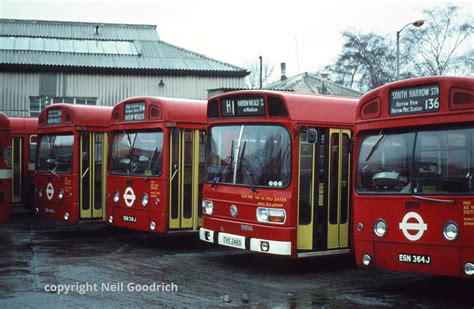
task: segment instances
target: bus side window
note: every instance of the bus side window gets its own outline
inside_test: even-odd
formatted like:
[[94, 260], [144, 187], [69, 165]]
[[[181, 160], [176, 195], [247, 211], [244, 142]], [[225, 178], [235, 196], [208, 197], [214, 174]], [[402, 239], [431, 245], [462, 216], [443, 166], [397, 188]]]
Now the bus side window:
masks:
[[36, 159], [36, 155], [37, 139], [37, 135], [31, 135], [29, 138], [29, 162], [30, 162], [34, 163]]

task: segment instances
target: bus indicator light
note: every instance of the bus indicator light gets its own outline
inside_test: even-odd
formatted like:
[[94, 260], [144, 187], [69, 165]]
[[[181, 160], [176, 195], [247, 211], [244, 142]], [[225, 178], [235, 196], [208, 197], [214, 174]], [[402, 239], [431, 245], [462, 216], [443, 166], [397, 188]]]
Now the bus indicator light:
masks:
[[63, 199], [64, 195], [64, 190], [61, 188], [58, 193], [58, 199], [61, 200]]
[[115, 191], [113, 200], [115, 203], [119, 203], [118, 202], [120, 198], [120, 196], [118, 191]]
[[142, 197], [142, 206], [147, 207], [149, 200], [148, 194], [144, 193]]

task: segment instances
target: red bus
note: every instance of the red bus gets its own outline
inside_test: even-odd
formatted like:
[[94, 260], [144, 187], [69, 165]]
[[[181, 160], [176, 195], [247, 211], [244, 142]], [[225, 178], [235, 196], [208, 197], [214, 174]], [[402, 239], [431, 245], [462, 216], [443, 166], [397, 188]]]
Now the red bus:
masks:
[[299, 257], [350, 253], [349, 231], [350, 221], [350, 159], [352, 130], [355, 124], [355, 110], [357, 103], [355, 99], [316, 95], [305, 95], [286, 92], [246, 90], [227, 93], [211, 98], [208, 102], [208, 141], [206, 182], [203, 189], [203, 226], [200, 230], [200, 240], [236, 248], [297, 258]]
[[354, 181], [354, 244], [357, 263], [361, 266], [401, 271], [429, 273], [443, 275], [472, 277], [474, 273], [474, 146], [474, 79], [451, 77], [427, 77], [400, 81], [385, 85], [369, 92], [361, 98], [357, 113], [357, 164]]
[[10, 120], [4, 113], [0, 112], [0, 182], [0, 222], [10, 221], [12, 209], [11, 196], [12, 181], [11, 160], [10, 133]]
[[106, 174], [106, 167], [108, 136], [112, 107], [105, 107], [63, 104], [54, 104], [43, 109], [38, 120], [38, 144], [35, 171], [35, 201], [36, 211], [44, 218], [64, 221], [71, 224], [76, 223], [80, 220], [104, 220]]
[[131, 229], [160, 233], [177, 230], [197, 230], [201, 223], [200, 209], [205, 159], [206, 101], [149, 97], [133, 97], [118, 103], [113, 109], [111, 125], [111, 145], [109, 153], [106, 212], [108, 224]]
[[38, 118], [34, 117], [10, 117], [11, 138], [12, 184], [12, 204], [22, 204], [26, 209], [33, 210], [34, 200], [34, 178], [37, 138]]

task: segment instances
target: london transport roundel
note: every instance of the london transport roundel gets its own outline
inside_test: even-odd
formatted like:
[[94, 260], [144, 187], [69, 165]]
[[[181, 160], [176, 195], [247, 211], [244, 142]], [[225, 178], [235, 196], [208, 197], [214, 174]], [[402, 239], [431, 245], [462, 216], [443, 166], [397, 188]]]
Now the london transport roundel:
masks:
[[136, 199], [136, 197], [132, 188], [131, 187], [127, 187], [124, 192], [123, 196], [125, 203], [128, 207], [131, 207]]
[[54, 194], [54, 190], [53, 186], [51, 182], [50, 181], [47, 185], [46, 190], [46, 195], [49, 201], [50, 200], [51, 200]]
[[422, 217], [418, 213], [414, 212], [408, 212], [403, 218], [401, 223], [399, 223], [399, 227], [402, 231], [404, 235], [408, 240], [412, 241], [416, 241], [420, 239], [428, 228], [427, 224], [424, 221]]

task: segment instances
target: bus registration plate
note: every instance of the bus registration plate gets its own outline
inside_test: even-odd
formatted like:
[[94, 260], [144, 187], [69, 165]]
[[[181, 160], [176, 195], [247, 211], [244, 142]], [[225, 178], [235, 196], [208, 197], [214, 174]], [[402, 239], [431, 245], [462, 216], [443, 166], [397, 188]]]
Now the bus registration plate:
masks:
[[403, 263], [420, 264], [430, 264], [431, 262], [431, 257], [427, 255], [409, 254], [400, 253], [398, 256], [398, 258], [399, 262]]
[[232, 235], [221, 233], [219, 235], [219, 243], [223, 245], [229, 246], [237, 248], [245, 249], [245, 238], [240, 236]]
[[123, 221], [125, 222], [129, 222], [133, 223], [137, 222], [137, 218], [135, 216], [131, 216], [125, 215], [123, 217]]

